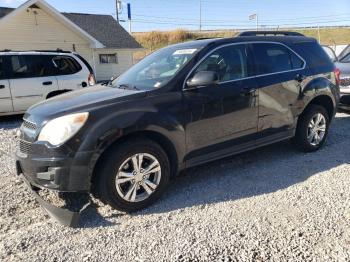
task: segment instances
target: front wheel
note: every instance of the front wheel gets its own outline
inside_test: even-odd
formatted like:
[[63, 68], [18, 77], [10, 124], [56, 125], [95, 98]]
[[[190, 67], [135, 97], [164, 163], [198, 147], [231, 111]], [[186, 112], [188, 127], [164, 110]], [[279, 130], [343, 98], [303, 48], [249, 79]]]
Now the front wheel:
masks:
[[316, 151], [321, 148], [324, 144], [328, 135], [330, 121], [328, 113], [324, 107], [317, 105], [311, 105], [301, 116], [299, 120], [294, 140], [299, 149], [305, 152], [312, 152]]
[[97, 194], [103, 202], [118, 210], [128, 212], [133, 212], [144, 208], [150, 205], [157, 200], [164, 191], [169, 181], [170, 175], [170, 168], [168, 158], [163, 149], [157, 144], [152, 141], [144, 139], [139, 139], [132, 142], [130, 141], [109, 151], [107, 156], [102, 163], [100, 173], [97, 180]]

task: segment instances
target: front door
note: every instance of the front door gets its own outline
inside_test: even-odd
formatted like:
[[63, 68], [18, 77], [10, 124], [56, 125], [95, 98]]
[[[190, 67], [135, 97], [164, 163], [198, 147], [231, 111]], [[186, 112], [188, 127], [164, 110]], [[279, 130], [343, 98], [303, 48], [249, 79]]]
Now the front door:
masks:
[[14, 111], [19, 112], [24, 111], [34, 104], [46, 99], [47, 94], [55, 90], [58, 90], [57, 80], [55, 76], [50, 76], [54, 74], [52, 61], [49, 56], [39, 55], [14, 55], [9, 57], [10, 71], [11, 79], [9, 80], [12, 94]]
[[222, 47], [213, 52], [191, 73], [190, 78], [196, 73], [200, 71], [215, 71], [219, 77], [219, 84], [215, 85], [201, 87], [197, 89], [189, 90], [184, 90], [184, 97], [186, 121], [186, 126], [187, 160], [191, 162], [203, 162], [208, 160], [228, 154], [235, 150], [239, 150], [240, 145], [251, 142], [250, 143], [254, 144], [254, 137], [257, 131], [258, 111], [256, 84], [254, 78], [250, 78], [252, 73], [247, 48], [244, 44], [232, 45]]
[[7, 72], [5, 64], [5, 57], [1, 56], [0, 57], [0, 113], [6, 113], [13, 112], [12, 100], [10, 88], [9, 83], [6, 72]]

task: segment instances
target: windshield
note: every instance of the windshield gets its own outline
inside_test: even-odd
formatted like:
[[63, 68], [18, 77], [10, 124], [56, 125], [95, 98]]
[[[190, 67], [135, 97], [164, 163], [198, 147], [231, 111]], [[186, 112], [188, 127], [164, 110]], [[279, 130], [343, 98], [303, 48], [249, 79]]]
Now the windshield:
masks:
[[198, 48], [180, 48], [175, 46], [162, 49], [146, 57], [118, 78], [112, 81], [111, 84], [113, 87], [126, 88], [130, 88], [140, 90], [150, 90], [159, 88], [165, 85], [175, 76], [177, 72], [185, 66], [198, 51]]

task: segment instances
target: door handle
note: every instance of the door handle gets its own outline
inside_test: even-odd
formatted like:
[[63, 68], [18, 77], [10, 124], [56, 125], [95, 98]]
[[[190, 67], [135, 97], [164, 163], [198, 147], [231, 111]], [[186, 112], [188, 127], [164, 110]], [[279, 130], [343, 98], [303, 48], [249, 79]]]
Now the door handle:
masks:
[[48, 86], [53, 84], [53, 82], [52, 81], [49, 81], [41, 83], [45, 86]]
[[0, 85], [0, 89], [4, 89], [5, 87], [5, 85]]
[[249, 96], [256, 92], [256, 89], [255, 88], [251, 88], [245, 87], [247, 88], [243, 88], [241, 91], [241, 95], [244, 96]]
[[300, 83], [304, 81], [306, 77], [305, 76], [301, 74], [297, 74], [295, 77], [295, 80]]

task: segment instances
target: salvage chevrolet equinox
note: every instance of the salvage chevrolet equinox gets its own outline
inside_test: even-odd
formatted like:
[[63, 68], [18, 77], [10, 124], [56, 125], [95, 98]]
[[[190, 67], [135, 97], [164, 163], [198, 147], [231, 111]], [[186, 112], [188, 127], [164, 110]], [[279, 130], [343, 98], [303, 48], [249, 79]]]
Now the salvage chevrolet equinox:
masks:
[[325, 52], [315, 40], [294, 32], [245, 32], [235, 38], [217, 39], [205, 39], [169, 46], [151, 54], [118, 78], [99, 86], [91, 87], [58, 96], [32, 106], [24, 116], [24, 121], [19, 134], [19, 148], [17, 152], [17, 171], [35, 191], [46, 189], [62, 192], [90, 192], [107, 204], [121, 211], [132, 212], [146, 207], [157, 200], [165, 190], [172, 176], [187, 168], [277, 142], [290, 139], [304, 152], [316, 151], [324, 145], [339, 99], [339, 74]]

